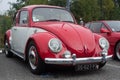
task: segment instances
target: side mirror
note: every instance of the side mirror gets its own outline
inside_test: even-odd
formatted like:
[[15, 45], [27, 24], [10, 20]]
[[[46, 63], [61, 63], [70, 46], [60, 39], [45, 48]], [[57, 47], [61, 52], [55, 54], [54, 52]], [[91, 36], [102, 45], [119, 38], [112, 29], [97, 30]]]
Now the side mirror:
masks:
[[80, 20], [79, 24], [82, 26], [84, 26], [84, 22], [81, 17]]
[[110, 33], [110, 31], [109, 30], [105, 28], [101, 28], [100, 31], [102, 33]]

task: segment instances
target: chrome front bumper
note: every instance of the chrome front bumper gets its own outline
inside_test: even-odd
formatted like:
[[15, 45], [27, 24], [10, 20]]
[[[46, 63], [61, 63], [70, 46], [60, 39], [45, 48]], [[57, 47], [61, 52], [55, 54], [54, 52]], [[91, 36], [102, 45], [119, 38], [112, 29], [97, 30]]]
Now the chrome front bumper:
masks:
[[112, 55], [107, 56], [103, 55], [102, 57], [92, 57], [82, 58], [78, 58], [74, 57], [70, 58], [66, 59], [68, 58], [45, 58], [45, 63], [47, 64], [51, 64], [64, 65], [71, 65], [82, 64], [91, 63], [95, 63], [106, 62], [106, 60], [112, 58]]

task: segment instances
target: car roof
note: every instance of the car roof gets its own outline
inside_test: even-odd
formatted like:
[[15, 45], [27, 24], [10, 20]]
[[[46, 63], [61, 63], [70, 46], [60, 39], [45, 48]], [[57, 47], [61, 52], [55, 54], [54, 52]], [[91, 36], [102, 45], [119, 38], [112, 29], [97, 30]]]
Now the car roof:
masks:
[[22, 8], [23, 9], [32, 9], [37, 7], [41, 7], [52, 8], [60, 8], [65, 9], [65, 8], [57, 6], [47, 5], [29, 5]]

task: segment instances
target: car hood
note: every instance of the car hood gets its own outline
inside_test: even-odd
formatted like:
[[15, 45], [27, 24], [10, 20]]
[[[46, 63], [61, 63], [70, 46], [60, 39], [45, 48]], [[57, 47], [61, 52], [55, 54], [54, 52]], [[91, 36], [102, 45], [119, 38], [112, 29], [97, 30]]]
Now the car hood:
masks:
[[96, 47], [95, 43], [95, 39], [93, 33], [89, 30], [85, 28], [75, 24], [70, 23], [58, 22], [48, 22], [50, 23], [46, 22], [41, 22], [43, 23], [36, 23], [32, 26], [35, 26], [46, 30], [52, 33], [58, 37], [66, 46], [72, 53], [81, 54], [83, 56], [88, 56], [86, 57], [90, 56], [94, 55], [92, 54], [95, 53], [95, 47]]

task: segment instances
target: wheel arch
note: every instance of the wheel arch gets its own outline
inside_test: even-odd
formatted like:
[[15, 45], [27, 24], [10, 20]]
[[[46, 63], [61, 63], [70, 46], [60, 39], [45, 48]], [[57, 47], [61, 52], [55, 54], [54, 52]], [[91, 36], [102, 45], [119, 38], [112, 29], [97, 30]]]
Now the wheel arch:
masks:
[[24, 51], [25, 55], [25, 61], [27, 61], [28, 57], [27, 58], [28, 54], [28, 46], [31, 41], [35, 42], [34, 41], [34, 39], [33, 38], [29, 38], [26, 44], [25, 49], [25, 53]]
[[[28, 53], [27, 55], [28, 51], [28, 47], [30, 42], [33, 41], [35, 43], [37, 50], [39, 53], [40, 54], [38, 54], [41, 59], [44, 59], [46, 55], [42, 53], [44, 53], [44, 51], [48, 51], [46, 53], [47, 55], [49, 50], [48, 49], [48, 41], [52, 38], [53, 38], [57, 37], [47, 32], [43, 33], [38, 33], [31, 35], [27, 41], [25, 48], [25, 53], [24, 51], [25, 55], [25, 60], [27, 60]], [[52, 54], [51, 56], [53, 56]], [[42, 48], [42, 49], [41, 50], [41, 48]]]
[[7, 37], [8, 43], [10, 45], [9, 39], [11, 35], [11, 30], [7, 30], [4, 36], [4, 44]]
[[113, 56], [114, 58], [116, 54], [114, 53], [116, 53], [116, 49], [117, 45], [120, 41], [119, 39], [115, 44]]

